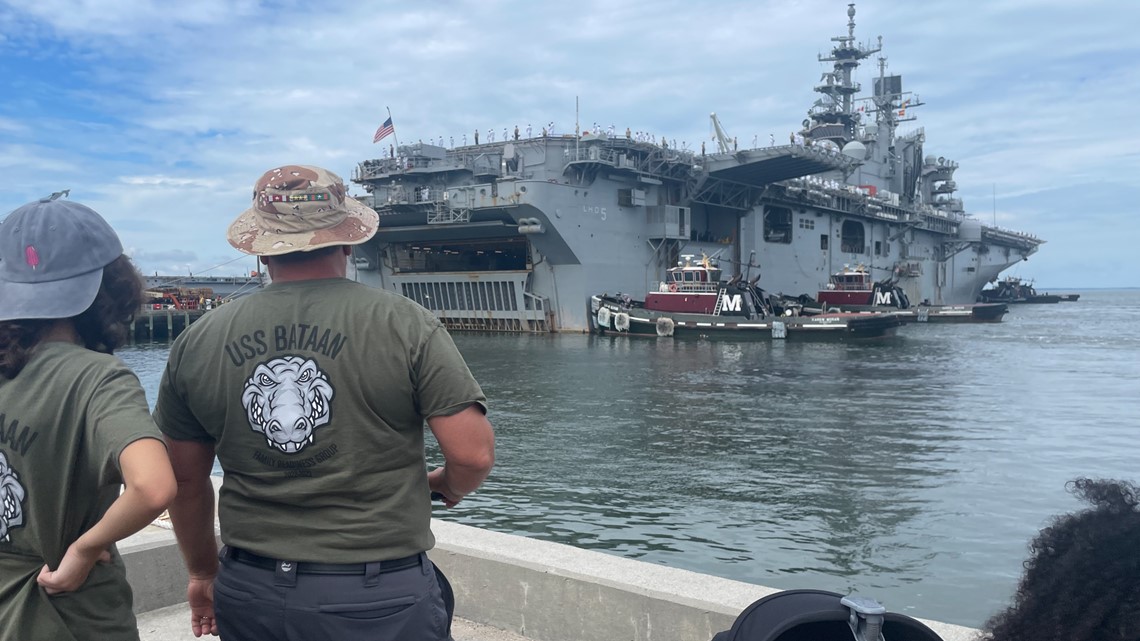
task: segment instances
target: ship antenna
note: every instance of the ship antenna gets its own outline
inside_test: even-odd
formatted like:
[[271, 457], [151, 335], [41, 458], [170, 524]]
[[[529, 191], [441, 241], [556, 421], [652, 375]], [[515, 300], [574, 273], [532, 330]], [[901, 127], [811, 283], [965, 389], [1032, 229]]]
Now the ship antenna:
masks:
[[579, 98], [576, 94], [575, 99], [575, 158], [579, 158], [579, 147], [581, 138], [579, 124]]

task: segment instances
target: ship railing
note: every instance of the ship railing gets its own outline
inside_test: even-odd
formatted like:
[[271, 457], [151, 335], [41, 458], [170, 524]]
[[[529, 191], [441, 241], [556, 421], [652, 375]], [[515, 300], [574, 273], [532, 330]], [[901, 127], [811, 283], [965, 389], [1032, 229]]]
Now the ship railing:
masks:
[[673, 281], [677, 286], [677, 292], [696, 293], [715, 293], [719, 291], [720, 284], [716, 283], [702, 282], [695, 282]]
[[595, 145], [575, 149], [568, 147], [564, 150], [564, 156], [568, 162], [580, 162], [584, 161], [604, 163], [613, 166], [617, 166], [619, 162], [619, 155], [614, 149]]
[[565, 162], [596, 162], [619, 168], [626, 168], [653, 174], [659, 173], [650, 169], [654, 162], [691, 165], [694, 157], [692, 153], [664, 147], [651, 143], [635, 143], [636, 146], [624, 145], [593, 145], [577, 148], [567, 147], [564, 151]]
[[400, 171], [399, 159], [393, 158], [382, 158], [384, 159], [367, 160], [360, 163], [354, 168], [351, 178], [354, 181], [359, 182], [381, 178], [395, 172]]
[[633, 151], [642, 154], [650, 154], [658, 152], [666, 152], [675, 159], [691, 164], [696, 154], [692, 151], [678, 147], [675, 140], [667, 146], [660, 145], [657, 141], [639, 141], [622, 137], [613, 137], [601, 143], [604, 148], [616, 150], [618, 154], [628, 154]]
[[437, 171], [443, 171], [473, 167], [472, 162], [465, 158], [459, 158], [451, 157], [443, 159], [420, 157], [398, 157], [364, 161], [353, 170], [352, 180], [359, 182], [370, 180], [382, 179], [391, 175], [421, 169], [429, 169]]
[[427, 224], [432, 225], [445, 224], [468, 223], [471, 219], [471, 211], [468, 209], [452, 209], [448, 207], [443, 203], [437, 201], [436, 208], [428, 215]]
[[446, 190], [434, 189], [427, 186], [407, 185], [381, 187], [378, 191], [380, 195], [373, 193], [377, 204], [425, 204], [429, 205], [447, 200]]
[[905, 142], [925, 140], [925, 136], [924, 127], [917, 127], [904, 133], [899, 134], [895, 139], [901, 142]]
[[864, 291], [868, 290], [872, 287], [869, 282], [850, 283], [837, 283], [833, 281], [826, 284], [826, 289], [830, 291]]
[[1029, 233], [996, 226], [983, 226], [983, 230], [990, 233], [1008, 236], [1039, 243], [1044, 242], [1038, 237]]

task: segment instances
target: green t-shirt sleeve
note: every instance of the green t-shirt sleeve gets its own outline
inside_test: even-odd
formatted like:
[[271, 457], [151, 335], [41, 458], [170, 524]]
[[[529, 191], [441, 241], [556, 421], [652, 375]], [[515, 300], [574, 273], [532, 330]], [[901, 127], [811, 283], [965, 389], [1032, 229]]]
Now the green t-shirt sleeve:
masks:
[[165, 369], [160, 382], [154, 414], [154, 420], [163, 434], [177, 440], [214, 441], [214, 439], [199, 422], [188, 405], [186, 396], [178, 382], [174, 361], [175, 353], [172, 349], [171, 358]]
[[421, 414], [426, 418], [443, 415], [451, 415], [474, 403], [486, 412], [486, 398], [449, 334], [442, 326], [438, 326], [429, 334], [422, 347], [416, 369], [416, 379], [417, 401]]
[[111, 369], [98, 383], [91, 398], [87, 413], [88, 438], [98, 459], [104, 462], [103, 475], [119, 471], [119, 455], [130, 443], [143, 438], [153, 438], [161, 440], [162, 436], [151, 417], [143, 389], [136, 375], [123, 365]]

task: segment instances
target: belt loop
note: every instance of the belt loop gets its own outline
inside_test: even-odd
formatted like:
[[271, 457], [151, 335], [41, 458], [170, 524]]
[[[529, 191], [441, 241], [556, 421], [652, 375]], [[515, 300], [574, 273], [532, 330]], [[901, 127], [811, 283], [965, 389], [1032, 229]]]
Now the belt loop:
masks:
[[382, 570], [382, 564], [379, 562], [373, 562], [365, 564], [365, 574], [364, 585], [371, 587], [379, 584]]
[[296, 585], [298, 565], [296, 562], [288, 561], [278, 561], [275, 568], [275, 574], [274, 585], [281, 586], [292, 587]]
[[433, 572], [431, 564], [425, 552], [422, 552], [418, 554], [419, 559], [418, 559], [421, 566], [422, 574], [426, 576]]

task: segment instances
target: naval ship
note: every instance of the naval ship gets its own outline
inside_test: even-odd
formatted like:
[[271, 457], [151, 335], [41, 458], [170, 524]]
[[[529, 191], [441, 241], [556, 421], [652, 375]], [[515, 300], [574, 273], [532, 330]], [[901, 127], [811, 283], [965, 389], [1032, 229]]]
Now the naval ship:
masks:
[[655, 289], [683, 254], [715, 257], [726, 272], [760, 280], [763, 289], [788, 295], [816, 294], [835, 272], [854, 264], [869, 269], [876, 280], [893, 280], [912, 300], [940, 304], [970, 304], [1001, 271], [1034, 253], [1044, 241], [1031, 235], [986, 225], [966, 213], [954, 179], [956, 162], [924, 150], [924, 130], [899, 131], [923, 102], [902, 87], [902, 76], [886, 74], [886, 59], [880, 55], [871, 93], [864, 98], [853, 74], [862, 61], [881, 52], [881, 37], [875, 46], [855, 42], [854, 4], [848, 6], [847, 34], [834, 37], [830, 54], [818, 58], [832, 65], [814, 89], [820, 95], [786, 144], [740, 149], [712, 113], [715, 145], [696, 151], [614, 130], [526, 136], [453, 147], [420, 143], [389, 148], [388, 157], [363, 161], [354, 168], [352, 178], [367, 193], [357, 197], [380, 213], [380, 228], [373, 241], [355, 248], [356, 279], [403, 294], [435, 313], [449, 328], [490, 331], [588, 331], [587, 301], [592, 294], [624, 292], [638, 298]]

